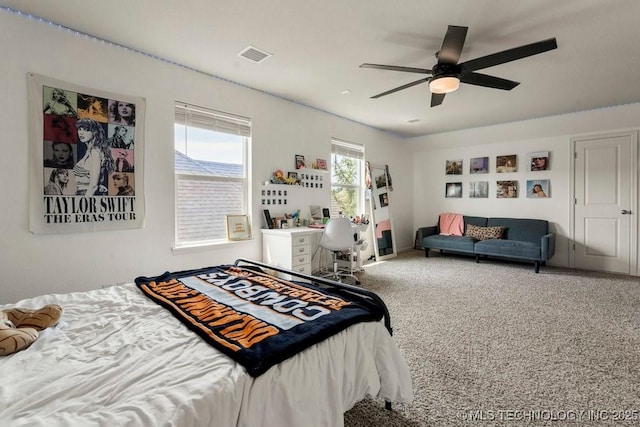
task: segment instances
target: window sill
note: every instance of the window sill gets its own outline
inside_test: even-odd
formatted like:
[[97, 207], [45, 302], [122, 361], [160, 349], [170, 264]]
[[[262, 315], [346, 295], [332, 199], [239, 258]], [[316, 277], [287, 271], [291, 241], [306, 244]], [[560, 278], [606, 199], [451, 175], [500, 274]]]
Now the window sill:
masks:
[[171, 248], [174, 255], [180, 255], [192, 253], [201, 252], [212, 250], [223, 249], [230, 246], [234, 245], [250, 243], [254, 240], [249, 238], [248, 240], [228, 241], [204, 242], [205, 243], [176, 246]]

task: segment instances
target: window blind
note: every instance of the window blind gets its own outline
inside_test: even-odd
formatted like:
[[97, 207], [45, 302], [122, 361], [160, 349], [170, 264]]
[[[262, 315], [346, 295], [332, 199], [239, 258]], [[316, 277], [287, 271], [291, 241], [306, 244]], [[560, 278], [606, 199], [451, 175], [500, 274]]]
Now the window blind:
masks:
[[183, 103], [176, 103], [175, 112], [175, 122], [182, 125], [196, 127], [204, 129], [238, 135], [247, 137], [251, 137], [251, 124], [250, 119], [229, 113], [221, 112], [191, 105]]
[[336, 154], [361, 160], [364, 159], [364, 145], [359, 144], [336, 139], [332, 138], [331, 143], [332, 154]]

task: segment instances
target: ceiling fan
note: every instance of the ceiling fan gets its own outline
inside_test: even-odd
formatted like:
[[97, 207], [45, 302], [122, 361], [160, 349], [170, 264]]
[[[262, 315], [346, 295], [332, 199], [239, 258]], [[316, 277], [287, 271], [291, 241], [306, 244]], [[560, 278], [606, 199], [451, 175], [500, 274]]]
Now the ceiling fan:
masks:
[[545, 52], [557, 48], [556, 38], [552, 38], [510, 49], [460, 63], [458, 63], [467, 33], [468, 27], [449, 25], [440, 50], [436, 53], [437, 63], [432, 69], [427, 69], [399, 66], [363, 63], [359, 68], [368, 68], [424, 74], [430, 74], [430, 76], [375, 95], [370, 98], [378, 98], [422, 83], [429, 82], [429, 89], [432, 94], [431, 99], [431, 107], [438, 106], [443, 102], [445, 95], [458, 89], [460, 82], [470, 84], [504, 90], [510, 90], [521, 83], [476, 72], [475, 71]]

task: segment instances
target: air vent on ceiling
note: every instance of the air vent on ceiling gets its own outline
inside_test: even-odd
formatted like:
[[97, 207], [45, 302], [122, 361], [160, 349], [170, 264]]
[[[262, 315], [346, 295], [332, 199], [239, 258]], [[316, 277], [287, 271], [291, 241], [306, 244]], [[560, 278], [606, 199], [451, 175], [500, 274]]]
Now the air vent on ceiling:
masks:
[[252, 61], [256, 63], [259, 63], [273, 55], [269, 53], [252, 46], [249, 46], [239, 53], [239, 56]]

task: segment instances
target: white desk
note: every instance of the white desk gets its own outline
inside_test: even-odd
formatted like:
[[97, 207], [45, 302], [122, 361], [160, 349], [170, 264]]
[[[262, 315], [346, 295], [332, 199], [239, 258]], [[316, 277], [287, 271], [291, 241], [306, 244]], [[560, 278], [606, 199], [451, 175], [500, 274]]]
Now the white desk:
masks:
[[[324, 230], [315, 228], [303, 227], [296, 227], [287, 229], [262, 229], [263, 262], [295, 271], [310, 275], [319, 268], [318, 259], [314, 261], [312, 257], [315, 252], [321, 237]], [[286, 280], [292, 278], [283, 276]]]
[[[287, 229], [262, 229], [263, 262], [295, 271], [310, 275], [320, 269], [320, 262], [322, 258], [320, 254], [314, 258], [313, 256], [317, 251], [324, 229], [305, 227], [296, 227]], [[353, 249], [348, 260], [338, 262], [342, 267], [348, 269], [352, 272], [361, 271], [363, 262], [360, 251], [361, 245], [356, 243], [362, 239], [362, 234], [368, 229], [368, 224], [351, 224], [356, 237]], [[282, 275], [286, 280], [292, 279], [286, 275]]]

